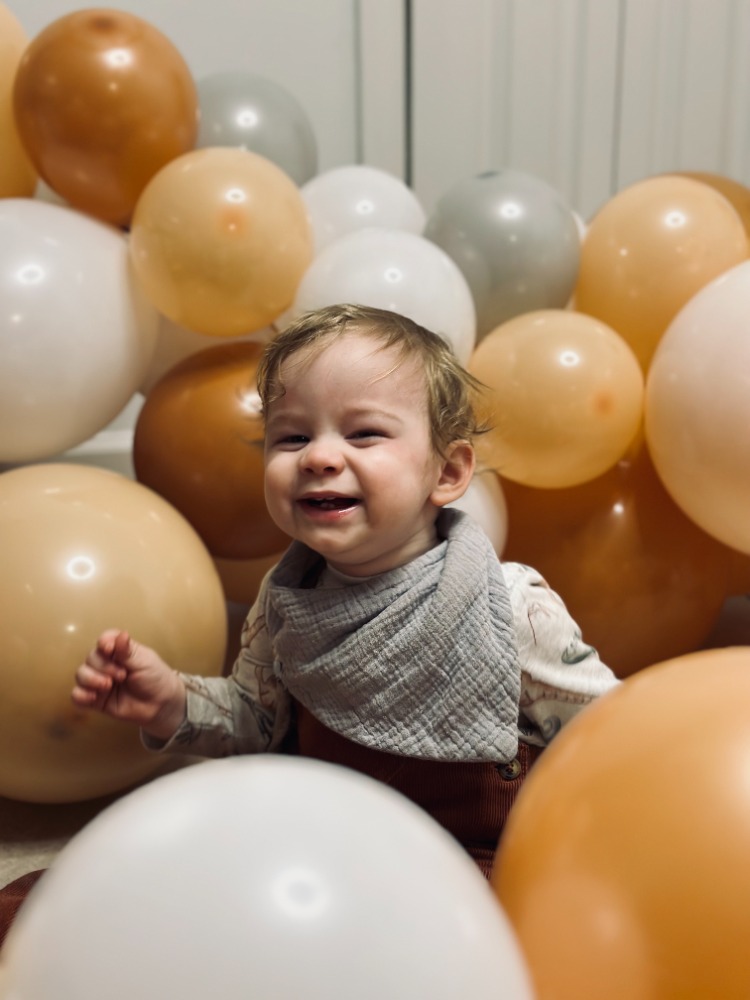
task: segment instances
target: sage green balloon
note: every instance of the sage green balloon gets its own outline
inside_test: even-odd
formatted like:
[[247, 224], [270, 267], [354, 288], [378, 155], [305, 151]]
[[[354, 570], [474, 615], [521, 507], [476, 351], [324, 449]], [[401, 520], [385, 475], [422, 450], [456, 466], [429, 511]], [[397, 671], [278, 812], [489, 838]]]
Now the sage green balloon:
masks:
[[424, 236], [442, 248], [461, 269], [471, 290], [477, 313], [477, 340], [505, 321], [523, 313], [550, 308], [565, 308], [576, 285], [580, 258], [580, 237], [574, 214], [554, 188], [538, 177], [514, 170], [502, 170], [484, 173], [458, 182], [440, 198], [427, 220]]
[[318, 173], [317, 140], [309, 117], [297, 98], [281, 85], [269, 79], [248, 72], [229, 71], [213, 73], [197, 81], [200, 121], [196, 147], [201, 148], [222, 146], [247, 149], [265, 157], [285, 171], [297, 185], [302, 185]]

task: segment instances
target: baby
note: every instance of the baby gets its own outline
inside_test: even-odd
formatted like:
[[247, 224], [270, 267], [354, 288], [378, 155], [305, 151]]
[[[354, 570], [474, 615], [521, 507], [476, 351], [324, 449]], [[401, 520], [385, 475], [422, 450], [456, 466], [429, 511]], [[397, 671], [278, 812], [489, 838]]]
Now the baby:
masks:
[[591, 700], [618, 682], [582, 638], [560, 599], [531, 568], [499, 561], [482, 529], [466, 514], [449, 506], [465, 493], [476, 467], [472, 439], [480, 431], [471, 402], [480, 388], [441, 338], [400, 315], [371, 307], [332, 306], [303, 316], [268, 344], [257, 374], [265, 424], [265, 497], [270, 516], [294, 541], [264, 582], [244, 625], [240, 653], [229, 678], [204, 678], [180, 673], [123, 631], [106, 631], [76, 673], [73, 703], [137, 724], [147, 747], [212, 757], [266, 751], [290, 751], [352, 767], [385, 782], [412, 798], [452, 833], [488, 875], [505, 818], [533, 760], [563, 724]]

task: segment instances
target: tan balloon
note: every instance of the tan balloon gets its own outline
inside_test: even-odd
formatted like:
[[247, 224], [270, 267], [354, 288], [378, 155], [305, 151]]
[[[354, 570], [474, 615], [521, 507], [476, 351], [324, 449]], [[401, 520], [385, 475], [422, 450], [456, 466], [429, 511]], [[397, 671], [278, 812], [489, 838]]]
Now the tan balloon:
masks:
[[750, 239], [750, 187], [723, 175], [708, 172], [680, 172], [682, 175], [709, 185], [725, 197], [736, 210], [742, 221], [746, 232]]
[[181, 156], [163, 168], [144, 190], [133, 217], [130, 244], [134, 267], [144, 289], [160, 312], [176, 323], [196, 332], [223, 337], [240, 336], [267, 326], [291, 305], [300, 280], [312, 258], [312, 235], [303, 200], [294, 182], [273, 162], [245, 149], [207, 148]]
[[706, 184], [686, 177], [674, 175], [648, 178], [622, 190], [607, 202], [591, 221], [582, 244], [579, 277], [575, 292], [576, 308], [607, 323], [631, 345], [645, 372], [664, 332], [681, 307], [707, 283], [748, 257], [748, 240], [741, 218], [723, 195]]
[[166, 163], [194, 147], [198, 123], [198, 95], [189, 67], [171, 41], [148, 22], [128, 12], [105, 8], [77, 10], [50, 23], [27, 46], [16, 73], [13, 96], [15, 120], [25, 148], [44, 182], [72, 206], [111, 223], [126, 225], [145, 183]]
[[20, 23], [5, 4], [0, 3], [0, 150], [0, 197], [32, 197], [36, 186], [37, 174], [19, 136], [13, 111], [12, 93], [17, 68], [27, 44], [27, 37]]
[[591, 317], [567, 310], [548, 310], [520, 315], [496, 328], [477, 346], [468, 368], [490, 390], [481, 394], [480, 409], [491, 430], [476, 442], [480, 464], [494, 469], [507, 479], [535, 487], [556, 488], [578, 485], [602, 474], [620, 459], [637, 433], [642, 419], [643, 377], [633, 352], [613, 330]]
[[750, 965], [746, 954], [750, 933], [750, 868], [746, 856], [750, 832], [750, 786], [747, 779], [750, 747], [747, 706], [750, 701], [750, 648], [698, 652], [659, 664], [631, 678], [591, 706], [558, 735], [534, 767], [515, 804], [501, 840], [492, 876], [492, 885], [520, 940], [539, 1000], [742, 1000], [750, 996]]
[[750, 359], [750, 341], [747, 318], [750, 311], [750, 260], [737, 266], [700, 291], [677, 316], [666, 333], [655, 356], [647, 380], [645, 429], [655, 468], [675, 502], [702, 529], [730, 547], [750, 555]]
[[3, 585], [0, 591], [0, 629], [3, 639], [0, 657], [0, 795], [29, 802], [52, 803], [79, 801], [122, 790], [156, 771], [160, 759], [142, 748], [136, 728], [73, 707], [70, 697], [75, 671], [104, 628], [120, 627], [159, 651], [169, 664], [191, 673], [221, 673], [226, 642], [226, 609], [220, 581], [211, 559], [195, 532], [169, 504], [138, 483], [103, 469], [69, 464], [38, 464], [0, 474], [0, 547], [3, 563]]

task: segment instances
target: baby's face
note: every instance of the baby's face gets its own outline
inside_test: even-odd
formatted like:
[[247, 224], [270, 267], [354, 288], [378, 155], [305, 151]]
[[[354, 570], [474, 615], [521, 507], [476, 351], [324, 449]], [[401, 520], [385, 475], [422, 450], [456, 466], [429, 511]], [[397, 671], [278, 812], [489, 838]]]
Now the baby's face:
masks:
[[268, 407], [266, 430], [266, 502], [273, 520], [288, 534], [321, 554], [330, 565], [349, 575], [365, 577], [403, 564], [434, 545], [434, 524], [438, 509], [432, 498], [440, 477], [442, 462], [431, 444], [425, 381], [415, 360], [402, 361], [396, 348], [385, 349], [371, 337], [352, 330], [314, 355], [302, 350], [287, 360], [279, 373], [285, 393]]

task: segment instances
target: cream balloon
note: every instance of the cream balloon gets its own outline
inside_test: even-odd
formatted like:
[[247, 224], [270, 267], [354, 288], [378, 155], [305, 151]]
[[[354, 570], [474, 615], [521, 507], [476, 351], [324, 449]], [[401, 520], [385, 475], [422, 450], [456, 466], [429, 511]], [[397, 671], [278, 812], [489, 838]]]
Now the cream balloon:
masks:
[[712, 536], [731, 547], [750, 555], [750, 393], [748, 383], [750, 368], [750, 342], [746, 321], [750, 308], [750, 262], [743, 262], [706, 286], [689, 301], [670, 324], [654, 356], [646, 385], [645, 425], [648, 444], [656, 470], [673, 499], [692, 520]]
[[480, 526], [488, 536], [497, 554], [501, 556], [506, 544], [508, 529], [508, 511], [500, 479], [493, 470], [480, 470], [475, 473], [465, 494], [458, 500], [447, 506], [461, 510], [470, 515]]
[[157, 649], [168, 663], [189, 673], [220, 673], [226, 641], [226, 609], [220, 580], [210, 556], [191, 527], [173, 507], [143, 486], [108, 470], [71, 464], [42, 463], [0, 474], [0, 550], [3, 554], [3, 584], [0, 593], [0, 631], [4, 639], [0, 660], [0, 795], [29, 802], [58, 803], [79, 801], [121, 790], [155, 771], [161, 759], [142, 748], [136, 728], [74, 707], [69, 699], [75, 672], [103, 629], [120, 626], [146, 644]]
[[112, 421], [134, 395], [146, 373], [155, 348], [158, 316], [131, 279], [125, 236], [113, 227], [64, 207], [30, 199], [0, 199], [0, 445], [0, 462], [21, 463], [52, 457], [90, 438]]
[[367, 227], [375, 227], [407, 231], [419, 235], [423, 230], [426, 220], [425, 211], [413, 191], [400, 179], [384, 170], [364, 165], [350, 165], [334, 168], [318, 175], [302, 186], [301, 193], [306, 205], [313, 232], [316, 254], [342, 235]]
[[307, 759], [273, 755], [208, 761], [159, 778], [108, 807], [67, 845], [25, 903], [5, 942], [6, 995], [21, 1000], [134, 1000], [161, 1000], [166, 996], [203, 1000], [211, 995], [236, 1000], [254, 996], [378, 1000], [388, 997], [489, 1000], [532, 1000], [529, 976], [506, 917], [480, 872], [458, 844], [422, 810], [388, 787], [351, 770]]
[[333, 304], [348, 302], [388, 309], [406, 316], [443, 337], [451, 344], [459, 360], [466, 364], [474, 347], [476, 332], [476, 316], [472, 296], [466, 281], [456, 264], [436, 245], [416, 234], [398, 230], [373, 227], [352, 232], [337, 239], [318, 254], [302, 277], [291, 309], [285, 317], [287, 322], [310, 310]]

